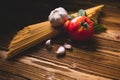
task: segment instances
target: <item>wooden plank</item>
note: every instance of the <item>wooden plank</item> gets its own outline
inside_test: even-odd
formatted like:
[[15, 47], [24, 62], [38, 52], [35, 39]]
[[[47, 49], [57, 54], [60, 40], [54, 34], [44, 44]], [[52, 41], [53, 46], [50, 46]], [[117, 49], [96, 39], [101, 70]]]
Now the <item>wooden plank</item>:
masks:
[[[57, 50], [57, 46], [55, 44], [54, 50], [50, 52], [48, 51], [43, 48], [39, 48], [38, 52], [36, 49], [35, 52], [28, 54], [28, 55], [33, 57], [36, 58], [45, 60], [49, 62], [49, 61], [54, 63], [62, 65], [63, 63], [63, 65], [67, 65], [69, 68], [71, 65], [75, 65], [73, 64], [78, 65], [74, 68], [78, 70], [77, 71], [81, 70], [85, 71], [89, 73], [93, 73], [99, 75], [109, 77], [115, 79], [113, 78], [118, 78], [119, 80], [120, 76], [119, 77], [120, 73], [120, 68], [119, 70], [120, 64], [119, 66], [120, 57], [110, 53], [108, 53], [112, 51], [107, 52], [101, 51], [103, 50], [99, 51], [99, 50], [95, 52], [93, 51], [87, 51], [83, 49], [80, 49], [80, 47], [78, 48], [74, 48], [72, 53], [70, 50], [70, 52], [68, 51], [65, 57], [65, 58], [60, 59], [56, 58], [56, 56], [55, 51]], [[117, 54], [119, 54], [118, 52]]]
[[[111, 79], [98, 76], [82, 72], [80, 72], [76, 70], [70, 68], [66, 66], [64, 66], [50, 62], [34, 58], [30, 57], [24, 57], [18, 60], [21, 62], [12, 62], [6, 61], [8, 62], [4, 61], [0, 61], [3, 63], [0, 65], [2, 70], [8, 71], [15, 74], [19, 74], [18, 75], [27, 77], [33, 80], [38, 80], [43, 79], [41, 80], [54, 79], [58, 79], [63, 80], [61, 79], [72, 80], [78, 79], [87, 80], [98, 80], [96, 79], [103, 80], [111, 80]], [[11, 65], [11, 63], [13, 64], [15, 65]]]
[[8, 73], [10, 72], [0, 71], [0, 80], [29, 80], [20, 76], [18, 76], [14, 74]]

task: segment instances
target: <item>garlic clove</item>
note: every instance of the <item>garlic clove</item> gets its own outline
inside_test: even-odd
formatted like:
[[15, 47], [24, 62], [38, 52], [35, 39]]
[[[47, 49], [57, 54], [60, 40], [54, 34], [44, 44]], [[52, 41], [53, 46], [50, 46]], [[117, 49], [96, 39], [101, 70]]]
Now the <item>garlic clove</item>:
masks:
[[64, 45], [65, 50], [66, 49], [71, 50], [72, 48], [72, 46], [70, 44], [66, 43]]
[[66, 52], [65, 48], [62, 46], [60, 46], [56, 52], [58, 55], [64, 55]]
[[52, 44], [50, 39], [45, 42], [46, 49], [51, 50], [52, 48]]

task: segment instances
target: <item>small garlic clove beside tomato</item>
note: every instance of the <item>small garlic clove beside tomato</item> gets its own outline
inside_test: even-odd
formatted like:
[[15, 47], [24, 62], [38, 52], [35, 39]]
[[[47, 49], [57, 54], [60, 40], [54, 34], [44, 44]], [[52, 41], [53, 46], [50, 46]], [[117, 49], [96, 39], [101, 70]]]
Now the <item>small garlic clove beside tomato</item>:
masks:
[[66, 21], [68, 20], [68, 14], [66, 10], [64, 8], [60, 7], [58, 8], [57, 8], [51, 11], [51, 12], [48, 18], [50, 22], [52, 25], [53, 26], [57, 27], [58, 26], [63, 25], [65, 22]]

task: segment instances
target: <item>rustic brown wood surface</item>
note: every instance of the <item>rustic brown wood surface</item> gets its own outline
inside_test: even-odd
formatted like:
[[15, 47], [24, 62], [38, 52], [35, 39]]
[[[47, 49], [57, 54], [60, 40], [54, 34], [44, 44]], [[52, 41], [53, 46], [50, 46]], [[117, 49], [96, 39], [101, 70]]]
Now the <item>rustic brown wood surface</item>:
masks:
[[[87, 8], [92, 7], [99, 4], [105, 4], [105, 6], [101, 15], [100, 22], [106, 25], [107, 29], [108, 30], [104, 33], [99, 34], [95, 34], [94, 39], [87, 43], [83, 44], [84, 43], [79, 43], [79, 44], [73, 41], [71, 43], [69, 40], [69, 36], [65, 35], [67, 34], [62, 34], [52, 39], [53, 43], [53, 50], [50, 51], [45, 48], [44, 42], [33, 47], [25, 51], [20, 55], [18, 55], [12, 59], [8, 60], [6, 60], [0, 59], [0, 80], [120, 80], [120, 13], [119, 8], [120, 10], [119, 0], [113, 0], [107, 1], [107, 0], [103, 2], [100, 0], [94, 2], [94, 0], [89, 0], [88, 2], [84, 1], [80, 2], [79, 0], [74, 0], [76, 1], [69, 1], [71, 2], [65, 1], [65, 3], [58, 4], [61, 5], [70, 11], [74, 11], [78, 10], [80, 5], [83, 6], [80, 8]], [[72, 50], [67, 50], [65, 56], [59, 57], [55, 52], [60, 45], [62, 45], [67, 42], [72, 44], [73, 48]], [[71, 8], [72, 3], [75, 6]], [[111, 2], [114, 1], [114, 3]]]

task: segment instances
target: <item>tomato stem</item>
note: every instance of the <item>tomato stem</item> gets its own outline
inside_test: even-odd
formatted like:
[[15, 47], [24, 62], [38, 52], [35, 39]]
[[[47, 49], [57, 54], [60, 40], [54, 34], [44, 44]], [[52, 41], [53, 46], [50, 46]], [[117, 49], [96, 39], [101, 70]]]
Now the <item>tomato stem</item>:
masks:
[[80, 25], [84, 28], [89, 29], [89, 26], [87, 22], [83, 22], [85, 23], [81, 22]]

